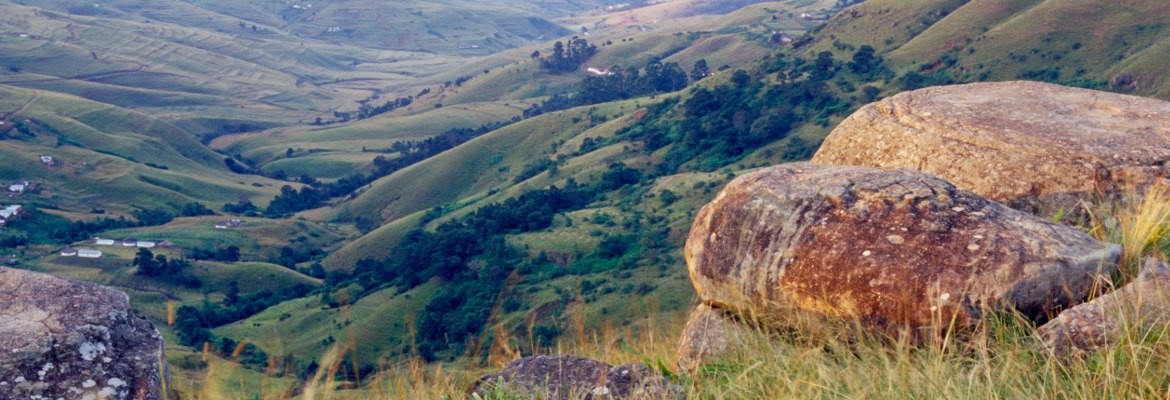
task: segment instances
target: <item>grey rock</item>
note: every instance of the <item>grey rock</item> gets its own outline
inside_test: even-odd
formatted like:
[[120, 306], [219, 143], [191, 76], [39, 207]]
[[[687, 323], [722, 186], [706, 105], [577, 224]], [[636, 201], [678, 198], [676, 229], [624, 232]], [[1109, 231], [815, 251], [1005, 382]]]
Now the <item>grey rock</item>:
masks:
[[484, 394], [500, 384], [509, 394], [541, 399], [586, 400], [617, 399], [683, 399], [683, 389], [643, 363], [638, 363], [615, 366], [585, 358], [567, 355], [536, 355], [522, 358], [512, 362], [499, 372], [482, 376], [472, 389], [473, 393]]
[[1078, 200], [1093, 196], [1119, 194], [1127, 187], [1138, 187], [1165, 180], [1170, 169], [1170, 102], [1119, 94], [1034, 82], [997, 82], [933, 87], [902, 93], [863, 107], [836, 127], [812, 159], [814, 163], [915, 169], [947, 179], [958, 187], [1026, 211], [1052, 213], [1059, 209], [1078, 210]]
[[896, 336], [907, 334], [916, 339], [937, 337], [944, 332], [969, 333], [992, 312], [1014, 310], [1039, 321], [1087, 298], [1101, 279], [1116, 270], [1121, 248], [1097, 241], [1077, 230], [1022, 213], [963, 190], [939, 178], [916, 171], [794, 163], [752, 172], [734, 180], [698, 213], [686, 243], [685, 255], [692, 282], [702, 303], [742, 315], [755, 314], [761, 322], [782, 330], [791, 316], [808, 314], [842, 320], [856, 319], [866, 328]]
[[1127, 328], [1141, 333], [1152, 327], [1170, 323], [1170, 268], [1163, 262], [1150, 258], [1145, 261], [1140, 275], [1133, 281], [1121, 288], [1090, 301], [1066, 310], [1037, 330], [1037, 337], [1051, 350], [1061, 357], [1080, 356], [1117, 343]]
[[705, 304], [700, 304], [690, 314], [680, 339], [677, 350], [678, 366], [682, 372], [693, 372], [703, 365], [719, 361], [731, 361], [744, 350], [746, 327], [731, 318], [720, 310], [715, 309]]
[[121, 292], [93, 284], [73, 281], [33, 272], [0, 267], [0, 399], [18, 399], [159, 399], [166, 384], [166, 371], [163, 340], [151, 323], [131, 310], [128, 296]]

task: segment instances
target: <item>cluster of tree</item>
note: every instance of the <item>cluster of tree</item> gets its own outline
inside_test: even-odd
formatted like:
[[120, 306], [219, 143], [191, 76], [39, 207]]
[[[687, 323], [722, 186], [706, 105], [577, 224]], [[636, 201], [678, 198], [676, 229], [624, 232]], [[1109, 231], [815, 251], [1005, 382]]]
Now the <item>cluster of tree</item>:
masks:
[[[269, 262], [284, 266], [284, 267], [296, 270], [296, 264], [312, 260], [324, 254], [324, 251], [319, 248], [302, 246], [296, 248], [288, 246], [285, 246], [280, 249], [278, 254], [270, 259]], [[314, 266], [320, 267], [318, 264]]]
[[24, 235], [7, 235], [0, 237], [0, 248], [14, 248], [27, 245], [29, 241], [28, 237]]
[[[482, 124], [479, 128], [454, 128], [424, 140], [409, 142], [399, 142], [389, 149], [388, 153], [398, 153], [397, 157], [390, 158], [382, 156], [374, 158], [374, 171], [368, 174], [357, 173], [332, 182], [320, 182], [310, 177], [301, 180], [307, 185], [298, 190], [286, 185], [281, 188], [281, 193], [272, 200], [264, 211], [264, 215], [271, 217], [281, 217], [290, 215], [296, 212], [320, 207], [331, 199], [348, 195], [373, 181], [461, 144], [475, 137], [499, 128], [503, 123]], [[230, 208], [236, 211], [241, 210], [242, 203]], [[230, 207], [226, 204], [225, 211]]]
[[353, 112], [345, 112], [335, 111], [333, 114], [334, 119], [330, 120], [324, 120], [318, 116], [313, 122], [314, 125], [324, 125], [343, 122], [347, 122], [354, 119], [359, 120], [365, 119], [393, 111], [397, 109], [409, 106], [413, 103], [414, 96], [397, 97], [378, 106], [374, 106], [370, 105], [369, 101], [362, 101], [358, 109]]
[[[574, 91], [571, 95], [555, 94], [538, 105], [534, 104], [522, 113], [526, 119], [546, 113], [586, 105], [597, 104], [616, 100], [677, 91], [686, 88], [690, 81], [686, 72], [675, 62], [662, 63], [659, 59], [651, 60], [643, 69], [614, 66], [606, 74], [587, 76], [577, 83]], [[691, 74], [695, 81], [710, 74], [703, 59], [698, 61], [693, 69]]]
[[392, 252], [393, 257], [380, 260], [366, 259], [358, 262], [352, 277], [338, 279], [331, 274], [325, 285], [341, 287], [356, 283], [363, 289], [357, 297], [381, 288], [393, 286], [405, 291], [433, 278], [443, 278], [447, 287], [420, 312], [418, 318], [418, 348], [424, 357], [430, 358], [443, 349], [460, 348], [465, 340], [480, 331], [500, 290], [509, 274], [516, 268], [531, 269], [540, 267], [527, 266], [521, 252], [506, 244], [505, 235], [548, 229], [558, 213], [582, 208], [595, 200], [597, 195], [610, 188], [619, 187], [631, 181], [632, 174], [625, 165], [613, 165], [602, 182], [584, 187], [571, 180], [563, 186], [533, 191], [501, 203], [485, 206], [474, 213], [442, 224], [430, 233], [421, 225], [400, 242]]
[[586, 39], [581, 38], [574, 36], [565, 43], [559, 41], [555, 42], [551, 54], [541, 59], [539, 51], [532, 54], [533, 58], [540, 58], [540, 63], [544, 69], [554, 73], [576, 72], [583, 64], [597, 52], [597, 45], [590, 45]]
[[198, 346], [206, 342], [215, 342], [210, 329], [247, 318], [272, 306], [291, 299], [303, 297], [312, 291], [311, 286], [299, 284], [276, 291], [265, 289], [245, 295], [239, 295], [238, 283], [233, 282], [229, 287], [227, 296], [222, 304], [218, 304], [206, 301], [199, 307], [189, 306], [182, 306], [177, 310], [175, 327], [176, 333], [181, 343], [188, 346]]
[[185, 254], [189, 257], [196, 260], [205, 260], [223, 262], [238, 262], [241, 258], [240, 247], [233, 245], [216, 248], [195, 248], [190, 250]]
[[181, 216], [186, 217], [204, 216], [209, 215], [213, 215], [216, 213], [214, 211], [204, 205], [200, 203], [191, 202], [184, 205], [180, 213]]
[[259, 208], [254, 205], [249, 199], [241, 199], [234, 203], [226, 203], [222, 208], [223, 211], [234, 215], [249, 215], [254, 214], [259, 211]]
[[[670, 146], [663, 160], [655, 169], [658, 174], [676, 173], [687, 164], [689, 169], [711, 171], [724, 167], [766, 144], [786, 138], [793, 127], [803, 123], [815, 122], [827, 125], [828, 118], [849, 112], [852, 103], [831, 86], [833, 78], [841, 78], [836, 84], [855, 91], [850, 80], [865, 82], [884, 78], [889, 74], [871, 46], [861, 46], [848, 64], [835, 60], [832, 53], [822, 51], [813, 61], [797, 57], [772, 56], [771, 62], [751, 72], [740, 70], [734, 72], [728, 84], [694, 89], [686, 101], [668, 100], [649, 107], [643, 122], [623, 129], [615, 140], [635, 140], [645, 142], [647, 151], [655, 151]], [[784, 155], [785, 160], [808, 157], [815, 148], [815, 144], [791, 137]], [[877, 97], [877, 89], [867, 85], [862, 91], [865, 98]], [[768, 74], [775, 74], [775, 83], [766, 83]], [[852, 74], [846, 77], [838, 76], [843, 69]]]
[[174, 216], [164, 209], [143, 209], [134, 212], [135, 220], [128, 219], [124, 217], [113, 218], [105, 217], [87, 221], [72, 221], [66, 218], [44, 212], [32, 206], [26, 206], [21, 218], [11, 220], [4, 227], [15, 236], [23, 237], [24, 244], [67, 244], [89, 239], [98, 233], [108, 230], [159, 225], [164, 224], [173, 220]]
[[187, 275], [183, 273], [191, 264], [185, 260], [179, 259], [169, 259], [165, 256], [160, 254], [156, 255], [148, 249], [142, 248], [137, 253], [132, 261], [132, 265], [138, 268], [135, 274], [158, 279], [181, 285], [189, 288], [196, 289], [202, 286], [202, 282], [197, 278]]

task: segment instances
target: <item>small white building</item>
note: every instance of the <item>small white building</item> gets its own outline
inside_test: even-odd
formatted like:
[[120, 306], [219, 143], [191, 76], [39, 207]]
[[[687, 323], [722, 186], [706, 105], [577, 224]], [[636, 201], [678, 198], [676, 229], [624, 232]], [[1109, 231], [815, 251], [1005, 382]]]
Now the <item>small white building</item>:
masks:
[[133, 238], [127, 238], [121, 241], [121, 243], [123, 247], [137, 247], [137, 240]]
[[115, 245], [115, 241], [112, 239], [104, 239], [96, 237], [94, 239], [94, 244], [100, 246], [111, 246]]
[[64, 257], [70, 257], [77, 256], [79, 252], [75, 249], [71, 247], [64, 247], [66, 248], [62, 249], [60, 255]]
[[81, 249], [77, 251], [77, 256], [83, 258], [102, 258], [102, 253], [100, 250], [92, 249]]
[[147, 241], [137, 241], [136, 246], [139, 248], [153, 248], [157, 245], [156, 244], [155, 242]]
[[14, 193], [23, 193], [26, 187], [26, 185], [22, 183], [17, 183], [19, 184], [13, 184], [8, 186], [8, 191]]
[[52, 164], [53, 162], [53, 157], [49, 156], [45, 156], [43, 154], [40, 158], [41, 162], [45, 164]]
[[7, 219], [19, 214], [21, 209], [21, 205], [10, 205], [0, 210], [0, 220]]

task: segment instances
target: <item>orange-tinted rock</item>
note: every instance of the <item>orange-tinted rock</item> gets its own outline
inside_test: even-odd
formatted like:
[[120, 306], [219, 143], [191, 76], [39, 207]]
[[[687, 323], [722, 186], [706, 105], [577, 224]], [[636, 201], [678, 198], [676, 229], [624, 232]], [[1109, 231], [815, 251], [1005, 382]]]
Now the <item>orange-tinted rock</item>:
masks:
[[914, 171], [795, 163], [765, 169], [736, 178], [697, 215], [684, 250], [689, 272], [700, 299], [711, 306], [740, 313], [751, 312], [781, 321], [794, 310], [828, 316], [859, 319], [866, 327], [893, 334], [907, 327], [914, 336], [936, 333], [952, 322], [961, 331], [973, 327], [991, 310], [1014, 309], [1039, 320], [1088, 296], [1101, 275], [1115, 271], [1121, 249], [1095, 240], [1081, 232], [1012, 209], [957, 188], [942, 179]]
[[867, 105], [846, 119], [827, 137], [812, 163], [917, 169], [949, 180], [962, 189], [1029, 211], [1076, 207], [1077, 200], [1093, 194], [1112, 194], [1127, 186], [1140, 186], [1166, 178], [1170, 156], [1170, 103], [1158, 100], [1035, 82], [1003, 82], [934, 87], [904, 93]]
[[1113, 292], [1067, 310], [1040, 328], [1037, 334], [1046, 345], [1056, 353], [1063, 356], [1078, 355], [1117, 343], [1127, 327], [1137, 332], [1148, 332], [1153, 327], [1170, 323], [1170, 270], [1165, 263], [1154, 259], [1147, 259], [1140, 275], [1136, 280]]

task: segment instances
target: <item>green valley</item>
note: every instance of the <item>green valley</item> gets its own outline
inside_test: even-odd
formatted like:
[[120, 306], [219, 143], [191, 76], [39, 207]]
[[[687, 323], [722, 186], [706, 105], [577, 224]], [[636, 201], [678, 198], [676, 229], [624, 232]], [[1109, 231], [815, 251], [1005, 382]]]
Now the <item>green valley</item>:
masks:
[[[187, 398], [295, 398], [326, 373], [338, 398], [391, 398], [427, 392], [393, 379], [411, 368], [425, 381], [446, 372], [456, 387], [503, 360], [607, 338], [623, 360], [650, 361], [630, 343], [669, 338], [696, 302], [681, 250], [696, 213], [736, 176], [765, 166], [810, 158], [832, 127], [864, 104], [907, 90], [939, 84], [1029, 79], [1170, 99], [1162, 68], [1170, 58], [1165, 37], [1170, 7], [1154, 0], [1109, 5], [1077, 0], [660, 1], [624, 3], [603, 0], [409, 1], [30, 1], [0, 0], [0, 184], [30, 182], [28, 191], [5, 193], [0, 205], [21, 204], [28, 211], [0, 228], [0, 256], [23, 268], [120, 287], [165, 336], [176, 388]], [[94, 237], [170, 243], [167, 247], [99, 246]], [[64, 246], [102, 249], [98, 260], [62, 256]]]

